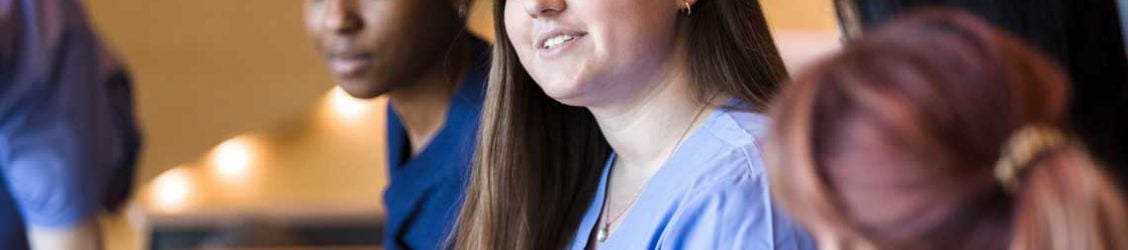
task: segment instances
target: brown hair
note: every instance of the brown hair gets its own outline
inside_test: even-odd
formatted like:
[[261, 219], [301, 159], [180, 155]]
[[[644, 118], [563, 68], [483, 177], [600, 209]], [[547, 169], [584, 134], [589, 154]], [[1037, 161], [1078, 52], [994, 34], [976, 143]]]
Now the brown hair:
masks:
[[[901, 18], [849, 45], [842, 52], [809, 68], [789, 85], [773, 105], [773, 130], [765, 149], [775, 198], [816, 236], [823, 247], [929, 248], [944, 249], [1128, 249], [1128, 228], [1124, 202], [1112, 184], [1075, 141], [1052, 149], [1029, 162], [1014, 193], [1004, 190], [993, 176], [994, 166], [1003, 154], [1002, 148], [1013, 132], [1027, 124], [1046, 124], [1062, 127], [1068, 90], [1064, 74], [1040, 54], [971, 15], [947, 9], [929, 9]], [[873, 222], [867, 212], [891, 217], [899, 212], [905, 215], [887, 224]], [[863, 159], [864, 164], [842, 159]], [[880, 150], [860, 150], [875, 145]]]
[[[548, 97], [534, 82], [520, 63], [505, 30], [503, 13], [506, 0], [495, 1], [494, 12], [496, 41], [491, 74], [483, 113], [479, 144], [469, 187], [453, 238], [456, 249], [558, 249], [566, 247], [573, 237], [583, 214], [592, 200], [603, 165], [611, 150], [590, 112], [583, 108], [566, 106]], [[690, 73], [700, 95], [717, 92], [733, 96], [762, 109], [787, 75], [756, 0], [708, 0], [698, 2], [693, 8], [692, 16], [682, 16], [677, 27], [687, 39]]]

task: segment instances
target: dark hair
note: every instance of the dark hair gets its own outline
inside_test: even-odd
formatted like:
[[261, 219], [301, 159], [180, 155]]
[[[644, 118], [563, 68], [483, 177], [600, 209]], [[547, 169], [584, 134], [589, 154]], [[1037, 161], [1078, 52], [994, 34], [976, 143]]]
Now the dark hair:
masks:
[[[863, 245], [880, 248], [997, 249], [1128, 249], [1125, 203], [1113, 185], [1089, 159], [1081, 145], [1068, 141], [1027, 162], [1014, 193], [1007, 192], [994, 177], [995, 164], [1005, 155], [1003, 146], [1017, 130], [1031, 124], [1064, 125], [1069, 88], [1064, 74], [1044, 56], [971, 15], [948, 9], [930, 9], [902, 17], [846, 46], [845, 50], [800, 74], [783, 92], [770, 113], [775, 117], [765, 151], [775, 199], [820, 238], [820, 244]], [[857, 215], [863, 199], [881, 214], [888, 207], [921, 207], [945, 209], [938, 218], [927, 219], [923, 211], [911, 210], [903, 218], [917, 230], [908, 236], [893, 235], [905, 231], [903, 224], [864, 223]], [[832, 159], [845, 156], [893, 162], [889, 164], [846, 164]], [[883, 150], [860, 152], [858, 146], [876, 142]], [[855, 192], [864, 187], [897, 192]]]
[[858, 36], [864, 29], [878, 26], [902, 13], [919, 8], [941, 5], [967, 11], [1017, 36], [1062, 64], [1074, 84], [1070, 107], [1070, 125], [1100, 159], [1118, 167], [1110, 168], [1123, 182], [1128, 180], [1128, 154], [1122, 154], [1128, 147], [1128, 124], [1128, 84], [1128, 58], [1125, 51], [1126, 39], [1119, 16], [1127, 13], [1118, 14], [1116, 1], [1110, 0], [1086, 1], [1066, 0], [835, 0], [841, 23], [851, 36]]
[[[494, 14], [496, 40], [493, 65], [485, 102], [476, 162], [453, 242], [457, 249], [563, 249], [572, 238], [585, 211], [593, 197], [603, 165], [611, 150], [590, 112], [583, 108], [566, 106], [547, 96], [534, 82], [520, 63], [505, 30], [503, 13], [506, 1], [495, 1]], [[704, 93], [719, 92], [741, 99], [762, 110], [787, 74], [773, 42], [758, 2], [753, 0], [708, 0], [696, 2], [691, 16], [682, 16], [676, 28], [687, 33], [683, 34], [688, 51], [689, 69], [701, 100]]]

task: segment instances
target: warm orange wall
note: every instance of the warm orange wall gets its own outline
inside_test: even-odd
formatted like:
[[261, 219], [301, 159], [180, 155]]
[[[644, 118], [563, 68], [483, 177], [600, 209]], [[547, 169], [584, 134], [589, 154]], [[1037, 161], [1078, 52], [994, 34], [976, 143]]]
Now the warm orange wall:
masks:
[[832, 0], [760, 0], [761, 5], [765, 12], [766, 17], [773, 28], [777, 30], [833, 30], [837, 29], [837, 22], [834, 15]]
[[332, 84], [304, 35], [300, 1], [257, 0], [85, 0], [88, 10], [105, 39], [124, 57], [134, 76], [137, 111], [147, 137], [139, 175], [144, 180], [174, 165], [194, 160], [209, 148], [230, 136], [246, 131], [271, 125], [301, 112], [314, 103]]

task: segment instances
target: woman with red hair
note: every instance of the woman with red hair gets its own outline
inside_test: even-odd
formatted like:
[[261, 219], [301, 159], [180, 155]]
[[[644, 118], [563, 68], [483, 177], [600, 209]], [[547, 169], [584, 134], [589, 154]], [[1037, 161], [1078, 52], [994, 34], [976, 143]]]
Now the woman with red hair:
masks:
[[775, 198], [814, 234], [821, 248], [942, 249], [1128, 249], [1125, 203], [1110, 180], [1098, 169], [1078, 141], [1060, 130], [1066, 121], [1067, 81], [1061, 70], [1043, 56], [973, 16], [945, 9], [932, 9], [904, 17], [847, 46], [843, 52], [817, 64], [795, 78], [776, 101], [772, 113], [775, 118], [766, 154]]

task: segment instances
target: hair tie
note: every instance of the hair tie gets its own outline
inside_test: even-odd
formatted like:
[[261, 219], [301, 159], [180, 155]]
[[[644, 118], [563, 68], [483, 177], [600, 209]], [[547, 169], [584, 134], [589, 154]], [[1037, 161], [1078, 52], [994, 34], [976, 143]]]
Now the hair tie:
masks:
[[1013, 192], [1019, 185], [1019, 177], [1037, 158], [1058, 147], [1065, 141], [1063, 134], [1057, 129], [1053, 127], [1040, 124], [1029, 124], [1022, 127], [1018, 130], [1012, 133], [1002, 150], [1002, 155], [995, 167], [995, 177], [1004, 188], [1009, 192]]

